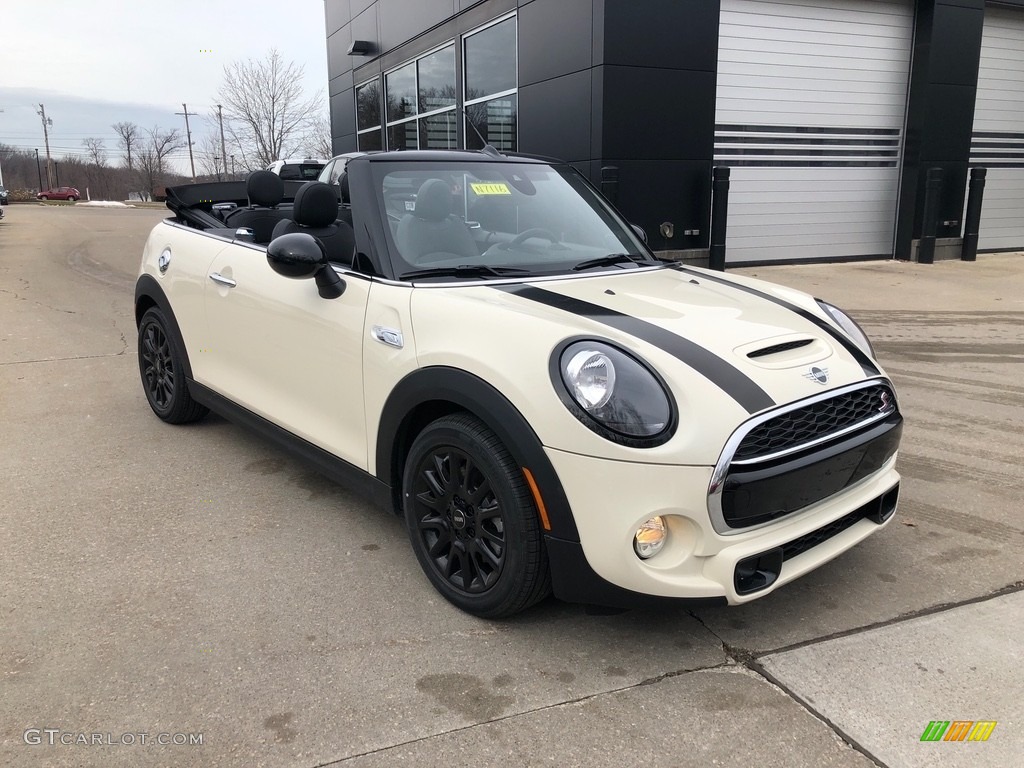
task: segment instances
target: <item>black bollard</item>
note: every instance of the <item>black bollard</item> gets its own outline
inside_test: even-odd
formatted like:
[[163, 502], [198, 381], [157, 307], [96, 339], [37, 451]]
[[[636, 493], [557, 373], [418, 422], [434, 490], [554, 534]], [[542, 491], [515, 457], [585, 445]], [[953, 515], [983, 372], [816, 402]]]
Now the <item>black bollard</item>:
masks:
[[918, 263], [933, 264], [938, 222], [938, 208], [942, 185], [943, 169], [939, 168], [931, 168], [927, 171], [923, 209], [922, 232], [918, 249]]
[[961, 255], [961, 261], [976, 261], [978, 248], [984, 189], [986, 181], [987, 169], [982, 167], [976, 167], [971, 169], [965, 221], [964, 234]]
[[726, 259], [726, 240], [730, 167], [714, 167], [712, 175], [712, 201], [709, 268], [713, 270], [725, 271]]

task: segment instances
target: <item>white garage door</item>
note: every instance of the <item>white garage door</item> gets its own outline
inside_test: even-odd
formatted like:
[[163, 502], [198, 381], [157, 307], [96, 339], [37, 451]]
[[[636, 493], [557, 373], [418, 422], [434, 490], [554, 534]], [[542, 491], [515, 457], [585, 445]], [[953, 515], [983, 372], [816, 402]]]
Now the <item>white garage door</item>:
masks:
[[716, 113], [715, 164], [732, 166], [726, 260], [734, 262], [881, 256], [892, 255], [899, 176], [899, 160], [907, 94], [913, 26], [913, 0], [722, 0]]
[[986, 6], [971, 154], [971, 165], [988, 167], [979, 242], [979, 250], [1011, 250], [1024, 249], [1024, 12]]

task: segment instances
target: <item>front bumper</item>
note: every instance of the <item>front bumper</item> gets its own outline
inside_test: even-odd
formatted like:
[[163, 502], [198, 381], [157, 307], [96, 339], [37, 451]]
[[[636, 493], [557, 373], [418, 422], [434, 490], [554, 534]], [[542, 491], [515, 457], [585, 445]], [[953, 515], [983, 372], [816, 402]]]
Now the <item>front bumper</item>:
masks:
[[[580, 543], [548, 539], [555, 596], [569, 601], [632, 606], [638, 596], [726, 601], [730, 604], [749, 602], [833, 559], [888, 523], [891, 517], [856, 516], [856, 511], [873, 512], [885, 497], [895, 503], [893, 491], [899, 484], [894, 455], [877, 471], [844, 490], [784, 518], [750, 530], [721, 535], [713, 529], [707, 507], [707, 493], [712, 467], [672, 466], [610, 461], [546, 448], [546, 452], [563, 484], [580, 536]], [[639, 560], [632, 548], [633, 535], [642, 522], [656, 514], [665, 517], [670, 534], [662, 551], [648, 561]], [[781, 548], [787, 553], [776, 576], [762, 587], [750, 590], [737, 580], [737, 566], [757, 561], [758, 556]]]

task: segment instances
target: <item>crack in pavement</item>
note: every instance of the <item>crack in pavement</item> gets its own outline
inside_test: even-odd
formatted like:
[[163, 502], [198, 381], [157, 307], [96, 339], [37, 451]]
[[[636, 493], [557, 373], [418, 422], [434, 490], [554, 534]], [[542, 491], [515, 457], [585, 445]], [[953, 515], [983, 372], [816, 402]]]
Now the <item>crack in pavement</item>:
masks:
[[[23, 296], [13, 290], [0, 288], [0, 293], [4, 293], [13, 296], [14, 299], [22, 301], [29, 301], [36, 305], [52, 311], [69, 314], [78, 314], [75, 311], [63, 309], [49, 305], [43, 302]], [[26, 282], [25, 288], [29, 287], [26, 281], [22, 280], [21, 282]]]
[[[38, 359], [0, 362], [0, 366], [8, 366], [28, 364], [82, 360], [108, 358], [124, 356], [127, 350], [127, 343], [125, 343], [125, 348], [118, 352], [101, 354]], [[122, 340], [124, 340], [123, 333]]]
[[316, 764], [311, 768], [329, 768], [359, 758], [393, 749], [407, 746], [442, 736], [454, 734], [484, 726], [563, 707], [577, 704], [604, 696], [608, 696], [631, 690], [658, 682], [662, 680], [699, 672], [712, 671], [735, 667], [731, 661], [672, 672], [631, 684], [521, 711], [439, 732], [350, 755], [331, 761]]

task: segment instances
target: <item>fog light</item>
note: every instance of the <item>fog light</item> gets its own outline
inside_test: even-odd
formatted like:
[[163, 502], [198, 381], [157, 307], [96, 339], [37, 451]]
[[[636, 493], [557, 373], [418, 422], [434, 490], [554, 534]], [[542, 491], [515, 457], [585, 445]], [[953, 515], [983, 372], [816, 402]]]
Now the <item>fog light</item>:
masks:
[[664, 520], [661, 516], [655, 516], [642, 524], [635, 534], [633, 545], [637, 556], [645, 560], [651, 558], [661, 550], [667, 538], [667, 531]]

